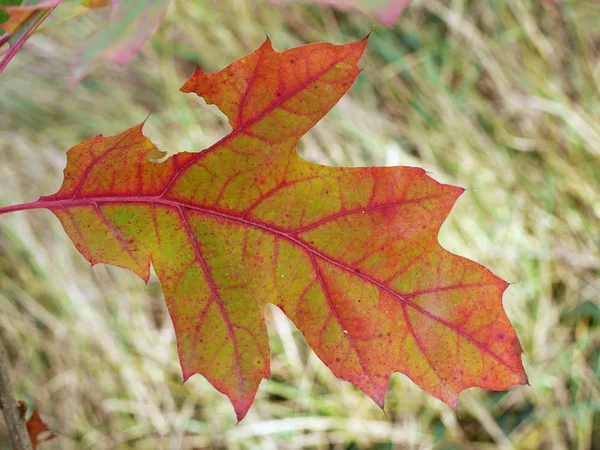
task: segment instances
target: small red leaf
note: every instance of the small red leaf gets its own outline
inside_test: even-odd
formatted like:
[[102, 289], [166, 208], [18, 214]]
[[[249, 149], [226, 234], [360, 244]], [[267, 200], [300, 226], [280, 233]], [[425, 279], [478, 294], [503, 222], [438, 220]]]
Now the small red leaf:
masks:
[[[42, 420], [37, 411], [34, 410], [30, 418], [26, 423], [26, 427], [30, 441], [34, 450], [36, 450], [38, 445], [58, 437], [50, 431], [44, 421]], [[19, 401], [17, 402], [21, 420], [24, 420], [27, 410], [27, 404], [23, 401]]]
[[32, 446], [34, 450], [35, 450], [40, 443], [46, 442], [58, 437], [50, 431], [44, 421], [42, 420], [37, 411], [34, 411], [32, 415], [26, 424], [28, 433], [31, 440]]

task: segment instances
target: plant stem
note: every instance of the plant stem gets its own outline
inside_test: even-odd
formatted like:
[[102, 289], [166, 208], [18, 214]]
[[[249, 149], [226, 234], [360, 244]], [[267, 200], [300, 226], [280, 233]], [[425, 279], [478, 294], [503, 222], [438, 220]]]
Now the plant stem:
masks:
[[22, 417], [13, 394], [12, 386], [8, 372], [7, 361], [3, 348], [0, 347], [0, 409], [2, 409], [5, 420], [8, 430], [10, 439], [11, 439], [15, 450], [32, 450], [32, 445], [27, 430], [25, 422]]
[[4, 207], [0, 207], [0, 215], [7, 213], [32, 209], [40, 209], [47, 208], [44, 203], [40, 202], [32, 202], [30, 203], [22, 204], [6, 206]]

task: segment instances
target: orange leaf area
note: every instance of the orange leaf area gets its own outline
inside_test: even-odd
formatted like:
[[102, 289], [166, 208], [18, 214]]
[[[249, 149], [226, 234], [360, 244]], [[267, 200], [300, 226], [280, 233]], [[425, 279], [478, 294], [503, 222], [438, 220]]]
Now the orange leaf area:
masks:
[[36, 410], [32, 415], [28, 421], [26, 425], [27, 429], [32, 445], [33, 449], [35, 450], [40, 443], [46, 442], [53, 439], [58, 436], [51, 433], [47, 426], [43, 421]]
[[[33, 449], [36, 450], [39, 444], [49, 441], [57, 437], [58, 436], [51, 432], [36, 410], [35, 409], [26, 424], [26, 428]], [[18, 401], [18, 407], [23, 420], [27, 410], [27, 404], [23, 401]]]
[[0, 6], [0, 8], [9, 14], [10, 18], [0, 25], [0, 27], [6, 32], [10, 34], [14, 34], [31, 19], [42, 10], [46, 9], [50, 9], [55, 7], [63, 1], [61, 0], [45, 0], [33, 5], [13, 6]]
[[315, 44], [275, 53], [268, 39], [259, 49], [212, 76], [197, 69], [181, 90], [196, 93], [228, 115], [233, 131], [225, 138], [200, 153], [179, 153], [161, 163], [150, 162], [164, 155], [145, 137], [140, 124], [114, 137], [98, 136], [70, 148], [63, 186], [57, 193], [13, 209], [49, 208], [60, 220], [76, 247], [92, 264], [107, 263], [130, 269], [147, 281], [152, 263], [160, 280], [175, 330], [184, 379], [199, 372], [231, 400], [239, 421], [249, 410], [261, 380], [269, 375], [269, 345], [264, 316], [266, 302], [278, 306], [294, 322], [321, 360], [339, 377], [352, 382], [382, 407], [389, 379], [393, 372], [402, 372], [429, 393], [456, 408], [459, 392], [472, 386], [500, 390], [528, 382], [521, 363], [521, 346], [501, 304], [507, 284], [481, 265], [444, 250], [437, 241], [438, 231], [463, 189], [434, 181], [422, 169], [409, 167], [340, 168], [313, 164], [298, 157], [296, 142], [330, 110], [355, 81], [366, 40], [343, 45]]

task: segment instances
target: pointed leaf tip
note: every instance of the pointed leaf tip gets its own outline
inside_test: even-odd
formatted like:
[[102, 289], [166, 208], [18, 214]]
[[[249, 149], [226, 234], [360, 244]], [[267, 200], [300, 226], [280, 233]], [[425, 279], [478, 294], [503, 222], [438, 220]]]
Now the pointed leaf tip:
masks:
[[266, 52], [273, 53], [274, 51], [273, 47], [272, 46], [272, 42], [268, 35], [267, 35], [264, 42], [263, 43], [259, 49], [260, 50]]

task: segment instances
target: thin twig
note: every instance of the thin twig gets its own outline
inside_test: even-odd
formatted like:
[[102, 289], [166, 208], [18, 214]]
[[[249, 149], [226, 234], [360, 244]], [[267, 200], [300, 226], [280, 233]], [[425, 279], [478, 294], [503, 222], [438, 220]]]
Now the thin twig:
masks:
[[13, 394], [11, 382], [9, 377], [7, 361], [3, 348], [0, 347], [0, 408], [2, 410], [8, 430], [10, 439], [11, 439], [15, 450], [32, 450], [32, 446], [28, 434], [25, 423]]

